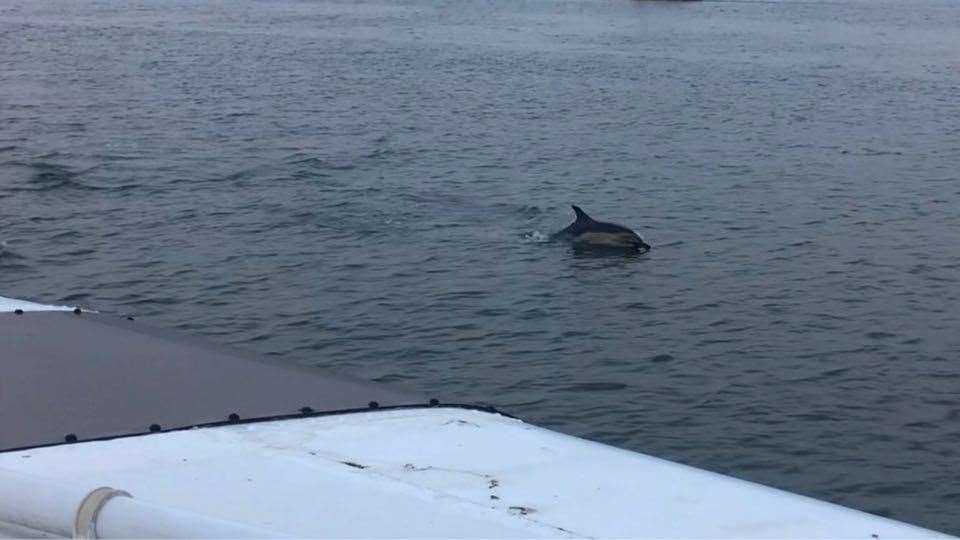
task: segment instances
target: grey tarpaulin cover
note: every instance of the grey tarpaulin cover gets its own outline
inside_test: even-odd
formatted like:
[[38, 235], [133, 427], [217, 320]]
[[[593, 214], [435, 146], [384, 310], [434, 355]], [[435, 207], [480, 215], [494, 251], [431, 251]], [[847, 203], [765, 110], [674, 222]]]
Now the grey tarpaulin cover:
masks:
[[79, 441], [150, 432], [159, 428], [165, 430], [228, 421], [231, 417], [242, 420], [297, 414], [300, 410], [326, 412], [368, 408], [371, 401], [383, 406], [421, 404], [424, 400], [358, 380], [323, 374], [315, 369], [274, 364], [251, 355], [131, 321], [93, 313], [50, 312], [0, 313], [0, 451], [59, 443], [75, 438]]

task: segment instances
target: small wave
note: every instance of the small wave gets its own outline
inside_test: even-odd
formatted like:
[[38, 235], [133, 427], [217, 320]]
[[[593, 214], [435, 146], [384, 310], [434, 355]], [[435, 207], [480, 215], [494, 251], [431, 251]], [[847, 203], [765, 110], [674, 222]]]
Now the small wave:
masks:
[[302, 152], [297, 152], [287, 157], [286, 160], [289, 164], [307, 168], [315, 171], [336, 170], [334, 171], [347, 170], [351, 170], [356, 168], [355, 164], [350, 158], [340, 159], [330, 159], [317, 156], [308, 155]]
[[26, 263], [27, 257], [19, 254], [9, 249], [6, 241], [0, 241], [0, 269], [1, 269], [7, 272], [16, 271], [27, 271], [32, 268]]
[[13, 260], [22, 260], [27, 258], [9, 249], [8, 245], [6, 241], [0, 241], [0, 259]]
[[22, 272], [24, 273], [34, 270], [31, 266], [26, 264], [11, 262], [4, 261], [3, 259], [0, 259], [0, 268], [11, 275], [18, 272]]
[[542, 215], [544, 211], [541, 207], [530, 204], [496, 203], [490, 208], [484, 208], [484, 211], [493, 211], [500, 213], [518, 216], [527, 220], [532, 220]]
[[90, 157], [94, 159], [113, 162], [118, 161], [137, 161], [143, 159], [141, 156], [137, 155], [115, 154], [105, 153], [103, 154], [92, 154]]
[[296, 165], [300, 165], [322, 170], [350, 170], [355, 168], [355, 166], [350, 160], [332, 161], [316, 157], [310, 157], [291, 162]]
[[43, 161], [26, 162], [16, 161], [10, 161], [2, 164], [9, 167], [27, 169], [27, 175], [20, 180], [3, 188], [7, 192], [30, 191], [39, 192], [63, 189], [94, 190], [124, 190], [138, 186], [134, 184], [108, 185], [101, 185], [80, 181], [81, 177], [95, 170], [98, 166], [78, 170], [61, 164]]
[[78, 231], [74, 230], [69, 230], [63, 231], [53, 234], [49, 239], [55, 241], [60, 240], [68, 240], [82, 238], [83, 235]]
[[844, 155], [855, 155], [871, 157], [878, 156], [901, 156], [905, 154], [901, 151], [876, 149], [865, 147], [858, 151], [854, 150], [844, 149], [839, 152]]
[[587, 382], [568, 385], [557, 389], [558, 391], [569, 392], [596, 392], [617, 391], [626, 389], [627, 385], [622, 383], [608, 382]]
[[523, 205], [515, 211], [517, 214], [529, 220], [539, 216], [544, 212], [540, 207], [532, 205]]
[[71, 305], [83, 302], [88, 300], [91, 298], [91, 294], [84, 292], [75, 293], [64, 296], [57, 301], [64, 304], [71, 304]]

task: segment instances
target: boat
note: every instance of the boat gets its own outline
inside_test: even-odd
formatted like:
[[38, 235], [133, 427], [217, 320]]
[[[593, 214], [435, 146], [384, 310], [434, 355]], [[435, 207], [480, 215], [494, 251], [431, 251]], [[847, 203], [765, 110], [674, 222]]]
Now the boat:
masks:
[[785, 491], [545, 429], [491, 407], [410, 394], [354, 378], [329, 375], [315, 369], [288, 365], [132, 320], [69, 306], [54, 306], [0, 296], [0, 538], [256, 538], [313, 537], [336, 538], [532, 538], [536, 537], [729, 538], [945, 538], [944, 534]]

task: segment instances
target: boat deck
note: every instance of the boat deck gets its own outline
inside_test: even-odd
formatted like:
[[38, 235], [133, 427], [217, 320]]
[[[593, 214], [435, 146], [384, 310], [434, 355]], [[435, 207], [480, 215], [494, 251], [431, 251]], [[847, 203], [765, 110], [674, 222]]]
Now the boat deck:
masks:
[[135, 499], [291, 536], [337, 538], [521, 538], [544, 537], [717, 538], [936, 538], [936, 533], [779, 490], [545, 430], [508, 417], [479, 411], [443, 407], [357, 413], [206, 428], [0, 454], [0, 468], [91, 489], [104, 485], [128, 491]]
[[453, 538], [590, 537], [727, 538], [935, 538], [939, 533], [749, 482], [546, 430], [486, 408], [432, 402], [354, 379], [329, 376], [312, 369], [283, 366], [246, 354], [127, 320], [73, 310], [33, 311], [29, 303], [0, 298], [0, 525], [0, 537], [68, 537], [89, 492], [107, 485], [132, 495], [107, 501], [99, 519], [103, 537], [232, 537]]

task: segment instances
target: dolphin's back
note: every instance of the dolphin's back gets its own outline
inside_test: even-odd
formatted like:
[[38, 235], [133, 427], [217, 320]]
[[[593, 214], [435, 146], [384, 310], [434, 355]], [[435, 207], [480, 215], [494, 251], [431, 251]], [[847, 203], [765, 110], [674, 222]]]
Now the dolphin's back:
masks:
[[632, 229], [617, 224], [593, 220], [581, 209], [574, 205], [572, 207], [576, 214], [576, 221], [557, 233], [552, 237], [571, 241], [576, 245], [591, 245], [611, 247], [625, 247], [650, 249]]
[[576, 221], [558, 233], [559, 234], [575, 235], [587, 232], [606, 233], [610, 234], [627, 233], [635, 234], [632, 230], [626, 227], [612, 223], [596, 221], [585, 213], [582, 209], [575, 205], [571, 205], [576, 214]]
[[583, 229], [591, 232], [615, 234], [620, 233], [634, 233], [634, 231], [624, 226], [606, 222], [591, 221], [593, 222]]

